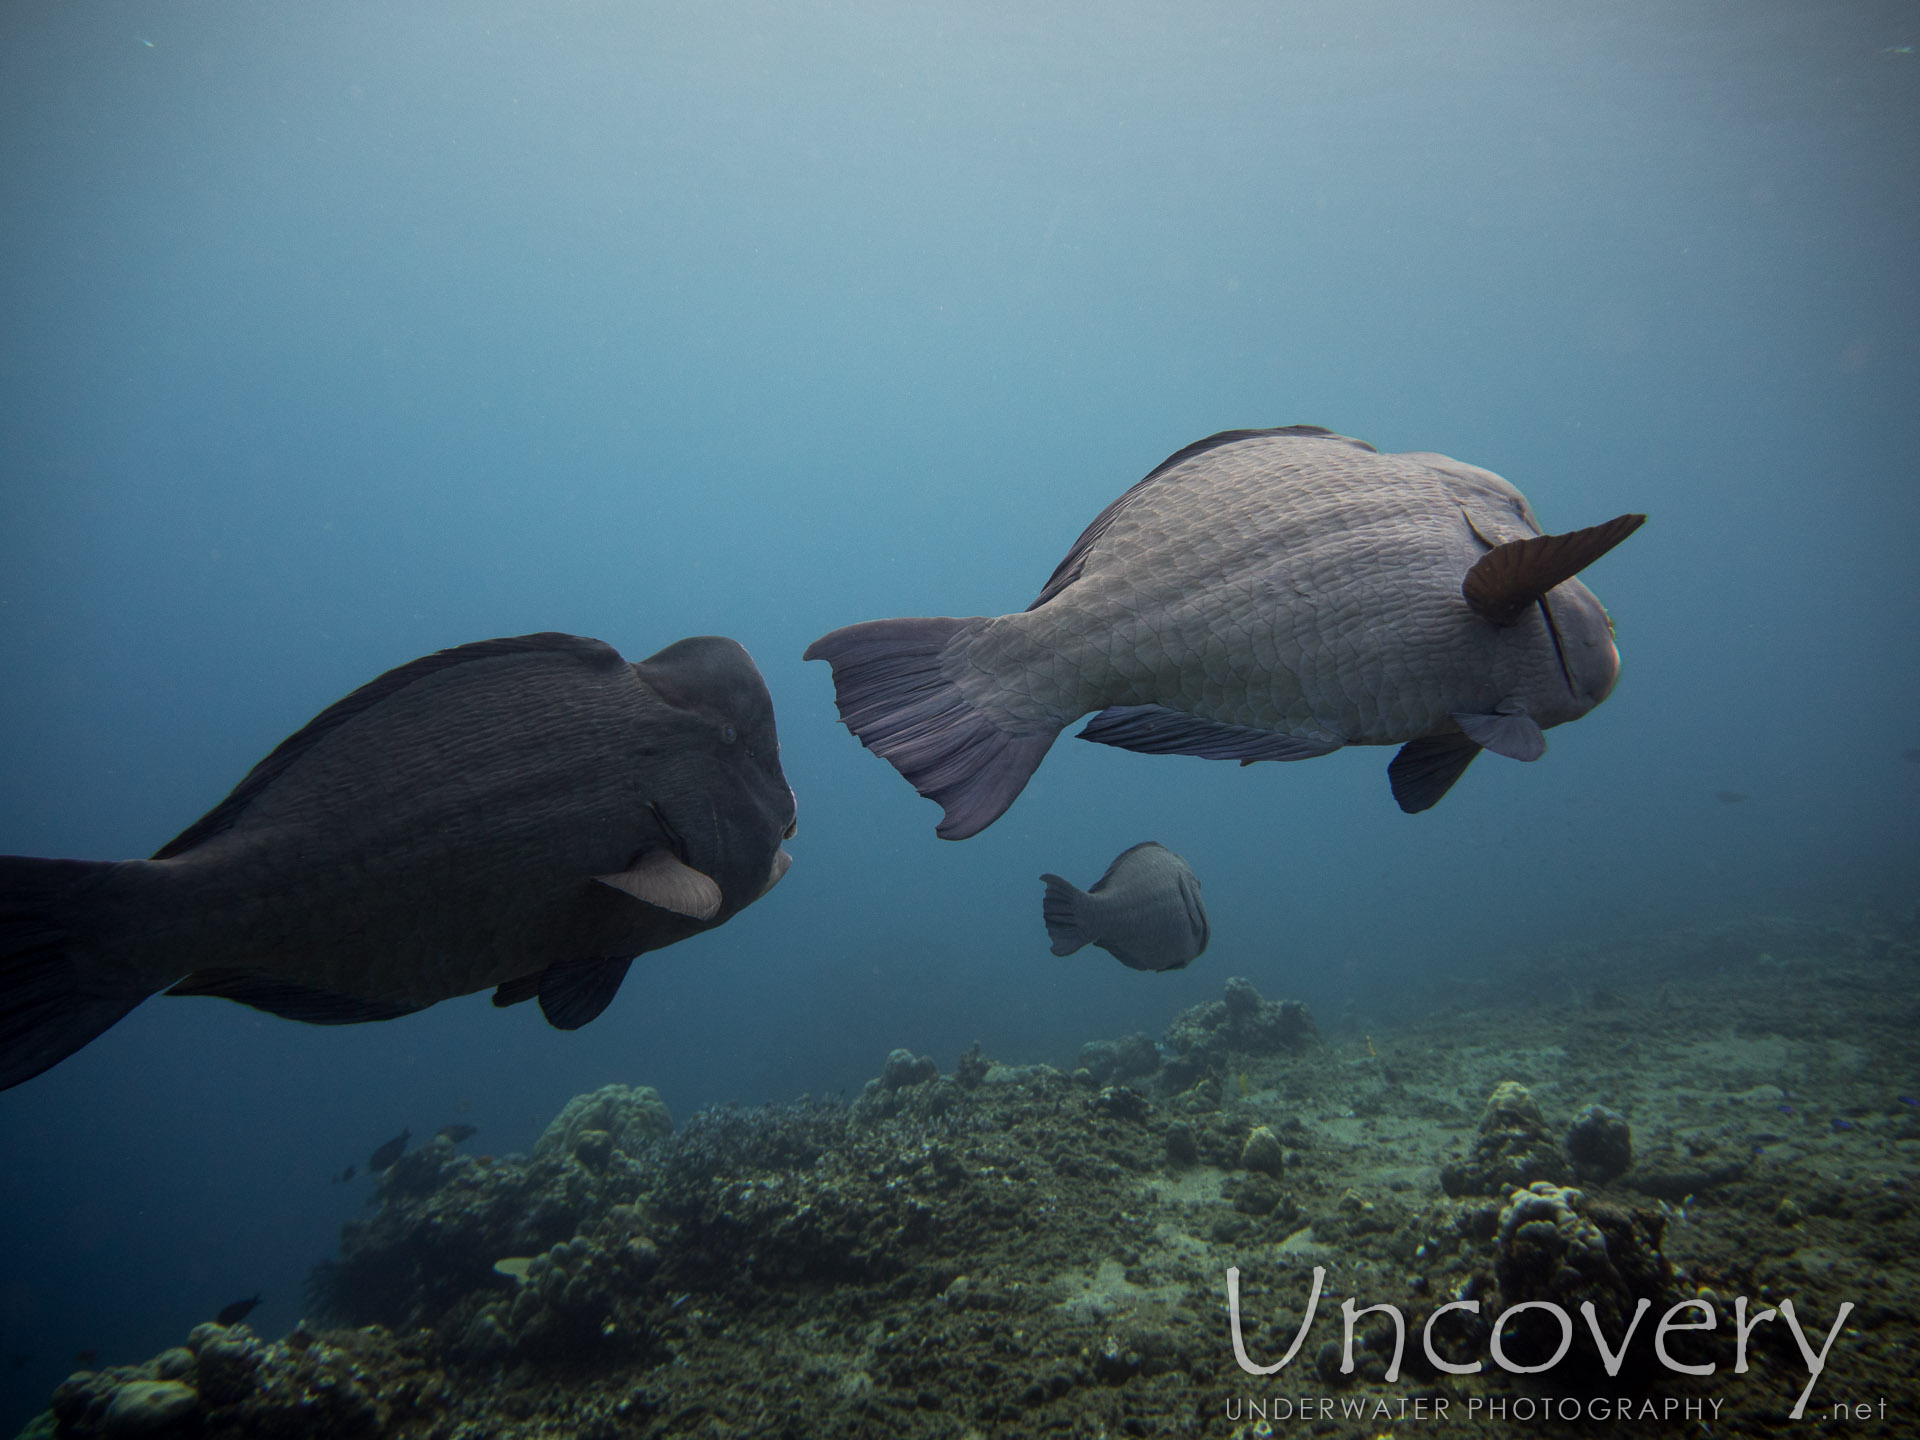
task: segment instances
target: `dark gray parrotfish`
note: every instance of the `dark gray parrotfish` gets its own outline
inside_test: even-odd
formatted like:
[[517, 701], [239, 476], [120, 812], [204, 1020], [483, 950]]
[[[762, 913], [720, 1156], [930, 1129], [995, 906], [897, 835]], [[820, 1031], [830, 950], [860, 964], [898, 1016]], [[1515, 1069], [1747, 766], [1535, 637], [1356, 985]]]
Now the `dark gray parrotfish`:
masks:
[[761, 676], [740, 644], [722, 637], [691, 637], [631, 665], [602, 641], [550, 633], [478, 642], [426, 656], [383, 675], [326, 710], [257, 765], [225, 801], [146, 861], [106, 862], [0, 857], [0, 1089], [20, 1083], [78, 1050], [152, 993], [223, 996], [289, 1018], [328, 1025], [387, 1019], [490, 986], [497, 1006], [537, 997], [549, 1022], [566, 1030], [588, 1023], [611, 1001], [633, 957], [718, 926], [772, 888], [791, 861], [779, 842], [795, 832], [795, 801], [781, 770], [772, 703]]
[[410, 1128], [404, 1128], [399, 1135], [383, 1143], [372, 1152], [366, 1164], [369, 1173], [380, 1174], [391, 1168], [405, 1152], [410, 1138]]
[[946, 812], [937, 834], [959, 840], [986, 828], [1014, 801], [1064, 726], [1097, 709], [1079, 737], [1144, 753], [1258, 761], [1311, 759], [1348, 745], [1401, 745], [1388, 773], [1395, 799], [1409, 813], [1432, 807], [1483, 748], [1523, 761], [1544, 753], [1543, 729], [1578, 718], [1606, 698], [1619, 672], [1610, 620], [1594, 596], [1572, 577], [1643, 523], [1638, 514], [1562, 535], [1544, 535], [1524, 497], [1502, 477], [1435, 453], [1388, 454], [1316, 426], [1223, 432], [1177, 452], [1101, 513], [1081, 535], [1027, 611], [995, 618], [904, 618], [857, 623], [822, 636], [805, 654], [831, 663], [842, 722]]
[[215, 1318], [215, 1323], [225, 1327], [238, 1324], [263, 1302], [262, 1294], [257, 1293], [253, 1296], [232, 1302], [222, 1308]]
[[1087, 892], [1056, 875], [1042, 874], [1046, 887], [1042, 914], [1055, 956], [1067, 956], [1089, 943], [1103, 949], [1132, 969], [1148, 971], [1183, 969], [1205, 950], [1210, 934], [1199, 881], [1185, 859], [1156, 842], [1143, 842], [1121, 853]]

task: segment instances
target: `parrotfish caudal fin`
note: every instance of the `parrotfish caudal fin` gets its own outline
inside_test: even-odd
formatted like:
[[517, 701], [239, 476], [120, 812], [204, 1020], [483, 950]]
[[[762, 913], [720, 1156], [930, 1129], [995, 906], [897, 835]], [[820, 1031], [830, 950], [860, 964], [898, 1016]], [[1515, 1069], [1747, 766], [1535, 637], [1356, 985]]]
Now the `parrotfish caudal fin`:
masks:
[[91, 988], [79, 960], [70, 946], [65, 917], [80, 900], [78, 892], [113, 868], [113, 863], [0, 856], [0, 1090], [18, 1085], [61, 1061], [103, 1033], [147, 997], [147, 991], [101, 993]]
[[1043, 907], [1043, 918], [1051, 943], [1052, 953], [1057, 956], [1070, 955], [1092, 941], [1094, 937], [1082, 928], [1078, 903], [1085, 894], [1063, 878], [1052, 874], [1043, 874], [1041, 878], [1046, 885]]
[[942, 659], [955, 635], [981, 620], [938, 617], [878, 620], [837, 629], [811, 644], [803, 658], [825, 660], [831, 664], [840, 718], [861, 743], [890, 762], [922, 795], [939, 803], [946, 812], [936, 834], [956, 841], [978, 833], [1000, 816], [1020, 793], [1058, 735], [1058, 729], [1022, 734], [1007, 732], [971, 703], [946, 676]]

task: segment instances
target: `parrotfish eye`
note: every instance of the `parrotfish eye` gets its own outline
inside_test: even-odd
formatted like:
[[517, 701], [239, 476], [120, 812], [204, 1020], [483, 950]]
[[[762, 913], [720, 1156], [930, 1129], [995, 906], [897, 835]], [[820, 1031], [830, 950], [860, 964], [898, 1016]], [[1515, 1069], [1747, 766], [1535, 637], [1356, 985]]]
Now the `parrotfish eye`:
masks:
[[735, 726], [730, 723], [723, 723], [721, 729], [721, 737], [724, 743], [731, 744], [737, 740], [737, 732]]

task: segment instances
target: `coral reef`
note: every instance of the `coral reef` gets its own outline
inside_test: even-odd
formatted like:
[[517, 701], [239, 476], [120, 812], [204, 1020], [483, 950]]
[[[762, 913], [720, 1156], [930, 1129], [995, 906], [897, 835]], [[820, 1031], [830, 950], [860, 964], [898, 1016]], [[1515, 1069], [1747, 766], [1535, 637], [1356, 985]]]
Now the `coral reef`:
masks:
[[566, 1155], [577, 1156], [590, 1165], [603, 1165], [615, 1149], [633, 1157], [643, 1153], [650, 1144], [672, 1133], [673, 1126], [669, 1110], [653, 1087], [610, 1084], [593, 1092], [575, 1097], [548, 1126], [534, 1146], [535, 1160], [550, 1160]]
[[184, 1347], [167, 1350], [144, 1365], [78, 1372], [55, 1391], [50, 1408], [58, 1436], [79, 1440], [168, 1440], [194, 1434], [265, 1440], [294, 1440], [321, 1435], [349, 1440], [407, 1432], [436, 1417], [447, 1402], [445, 1377], [422, 1365], [419, 1350], [379, 1330], [330, 1332], [322, 1338], [300, 1327], [279, 1342], [262, 1342], [244, 1325], [225, 1327], [209, 1323], [194, 1328]]
[[1231, 1056], [1252, 1057], [1300, 1053], [1319, 1042], [1319, 1030], [1306, 1006], [1298, 1001], [1268, 1001], [1243, 977], [1232, 977], [1226, 982], [1224, 999], [1192, 1007], [1178, 1015], [1166, 1033], [1164, 1044], [1170, 1056], [1165, 1065], [1166, 1085], [1175, 1090], [1184, 1090], [1207, 1076], [1220, 1077], [1228, 1073]]
[[1599, 1104], [1590, 1104], [1577, 1113], [1570, 1125], [1564, 1143], [1576, 1181], [1584, 1183], [1606, 1183], [1625, 1173], [1633, 1163], [1631, 1130], [1624, 1116]]
[[1495, 1196], [1540, 1180], [1559, 1184], [1570, 1178], [1570, 1165], [1527, 1087], [1506, 1079], [1495, 1087], [1487, 1099], [1470, 1155], [1444, 1167], [1440, 1177], [1443, 1189], [1449, 1196]]
[[[1580, 1190], [1537, 1180], [1525, 1189], [1516, 1189], [1499, 1217], [1495, 1248], [1495, 1273], [1503, 1306], [1548, 1300], [1561, 1307], [1577, 1328], [1569, 1366], [1555, 1368], [1560, 1385], [1577, 1377], [1598, 1378], [1600, 1362], [1582, 1324], [1584, 1305], [1593, 1305], [1594, 1321], [1610, 1347], [1619, 1350], [1642, 1299], [1658, 1314], [1678, 1299], [1673, 1269], [1660, 1249], [1665, 1221], [1658, 1212], [1622, 1209], [1592, 1201]], [[1531, 1310], [1508, 1326], [1505, 1353], [1520, 1365], [1539, 1365], [1553, 1356], [1564, 1341], [1560, 1323], [1545, 1313]], [[1643, 1371], [1651, 1364], [1649, 1335], [1640, 1332], [1630, 1353]]]
[[1152, 1074], [1161, 1067], [1160, 1048], [1145, 1034], [1136, 1034], [1120, 1040], [1098, 1040], [1086, 1042], [1079, 1053], [1078, 1068], [1087, 1072], [1095, 1085], [1102, 1086], [1124, 1082]]
[[[1914, 1016], [1889, 1003], [1914, 955], [1846, 939], [1819, 954], [1821, 972], [1854, 975], [1848, 1033], [1875, 1052], [1767, 1032], [1805, 977], [1785, 966], [1772, 992], [1743, 973], [1740, 1011], [1721, 992], [1610, 981], [1614, 1004], [1591, 1000], [1601, 965], [1582, 956], [1586, 1002], [1454, 1015], [1324, 1045], [1303, 1008], [1263, 1000], [1245, 984], [1178, 1017], [1165, 1039], [1083, 1047], [1073, 1072], [967, 1053], [950, 1073], [902, 1049], [853, 1100], [702, 1110], [672, 1130], [651, 1091], [615, 1087], [572, 1101], [529, 1156], [467, 1157], [438, 1142], [402, 1157], [378, 1183], [374, 1213], [345, 1227], [338, 1256], [316, 1270], [314, 1318], [278, 1341], [210, 1324], [143, 1364], [82, 1371], [60, 1386], [35, 1435], [218, 1440], [324, 1435], [356, 1440], [644, 1440], [694, 1434], [869, 1440], [1234, 1433], [1221, 1418], [1250, 1395], [1337, 1394], [1365, 1407], [1367, 1435], [1416, 1399], [1518, 1403], [1555, 1394], [1726, 1402], [1713, 1435], [1776, 1435], [1807, 1374], [1792, 1334], [1776, 1323], [1751, 1335], [1749, 1372], [1732, 1373], [1732, 1296], [1776, 1306], [1787, 1295], [1822, 1334], [1844, 1300], [1856, 1303], [1815, 1392], [1816, 1407], [1860, 1391], [1911, 1398], [1910, 1356], [1920, 1324], [1919, 1086], [1879, 1076], [1920, 1074]], [[1489, 1358], [1491, 1322], [1530, 1299], [1561, 1305], [1577, 1325], [1569, 1356], [1548, 1375], [1440, 1372], [1420, 1342], [1430, 1318], [1436, 1354], [1456, 1365]], [[1222, 1314], [1231, 1265], [1250, 1354], [1272, 1364], [1293, 1341], [1316, 1265], [1330, 1280], [1294, 1369], [1260, 1386], [1236, 1365]], [[1720, 1364], [1704, 1381], [1648, 1361], [1657, 1317], [1683, 1302], [1717, 1318], [1717, 1330], [1667, 1336], [1673, 1357]], [[1559, 1347], [1559, 1323], [1537, 1309], [1506, 1320], [1500, 1341], [1509, 1360], [1536, 1363]], [[1408, 1340], [1394, 1381], [1395, 1327], [1379, 1312], [1361, 1321], [1348, 1358], [1338, 1311], [1341, 1296], [1401, 1307]], [[1579, 1309], [1589, 1303], [1609, 1346], [1618, 1346], [1641, 1300], [1650, 1302], [1618, 1376], [1606, 1376]], [[1483, 1411], [1475, 1440], [1547, 1433]], [[1563, 1152], [1545, 1116], [1576, 1114]], [[1737, 953], [1725, 935], [1711, 934], [1701, 954]], [[1648, 1189], [1710, 1178], [1669, 1200]]]

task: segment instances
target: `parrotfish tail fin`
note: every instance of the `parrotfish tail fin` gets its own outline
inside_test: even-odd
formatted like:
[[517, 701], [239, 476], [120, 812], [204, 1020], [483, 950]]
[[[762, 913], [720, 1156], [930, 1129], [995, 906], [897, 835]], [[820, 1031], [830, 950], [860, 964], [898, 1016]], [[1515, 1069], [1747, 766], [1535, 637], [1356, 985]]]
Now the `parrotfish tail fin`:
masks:
[[1043, 918], [1051, 943], [1052, 953], [1057, 956], [1070, 955], [1092, 941], [1094, 937], [1082, 927], [1080, 904], [1086, 894], [1060, 876], [1044, 873], [1040, 878], [1046, 883], [1046, 890], [1043, 902]]
[[96, 990], [71, 944], [65, 917], [83, 902], [82, 891], [113, 868], [113, 863], [0, 856], [0, 1090], [18, 1085], [61, 1061], [96, 1038], [144, 1000], [150, 991]]
[[936, 834], [953, 841], [974, 835], [996, 820], [1016, 799], [1060, 732], [1058, 727], [1034, 733], [1009, 733], [973, 704], [945, 674], [943, 660], [955, 637], [985, 620], [938, 617], [879, 620], [841, 628], [812, 643], [803, 658], [827, 660], [832, 667], [840, 719], [865, 746], [890, 762], [922, 795], [939, 803], [946, 812]]

